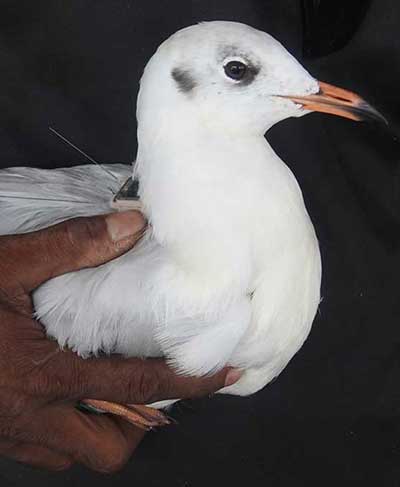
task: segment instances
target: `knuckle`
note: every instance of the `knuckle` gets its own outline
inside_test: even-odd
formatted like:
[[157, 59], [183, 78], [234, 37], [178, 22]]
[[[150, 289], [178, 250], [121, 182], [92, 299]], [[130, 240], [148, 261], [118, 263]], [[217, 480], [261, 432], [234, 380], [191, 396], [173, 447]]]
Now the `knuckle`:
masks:
[[71, 397], [78, 388], [83, 379], [79, 371], [78, 362], [72, 359], [72, 355], [68, 352], [63, 353], [58, 347], [53, 350], [50, 350], [37, 361], [37, 366], [31, 380], [29, 382], [28, 391], [33, 397], [59, 399]]
[[112, 447], [108, 446], [107, 450], [102, 453], [97, 460], [94, 469], [99, 472], [111, 474], [121, 470], [128, 460], [129, 458], [128, 450], [121, 445], [114, 444]]
[[69, 387], [64, 384], [62, 378], [58, 373], [54, 371], [54, 372], [43, 373], [38, 375], [36, 381], [32, 381], [32, 387], [35, 389], [32, 391], [34, 396], [44, 398], [50, 398], [59, 399], [69, 394], [63, 394], [64, 390]]
[[98, 216], [96, 217], [80, 217], [66, 222], [65, 233], [66, 231], [67, 240], [70, 247], [79, 249], [80, 254], [84, 249], [84, 255], [80, 255], [90, 262], [92, 259], [95, 260], [104, 252], [104, 246], [107, 242], [106, 224], [103, 218]]
[[35, 375], [30, 382], [28, 392], [34, 397], [39, 398], [53, 396], [58, 399], [58, 393], [61, 389], [62, 383], [61, 379], [58, 374], [55, 370], [48, 369], [46, 367]]
[[0, 414], [2, 418], [14, 418], [22, 415], [28, 411], [31, 402], [28, 396], [16, 391], [6, 390], [2, 390], [0, 397]]
[[25, 413], [26, 413], [27, 410], [29, 406], [29, 400], [26, 396], [17, 394], [19, 395], [14, 396], [13, 400], [9, 403], [8, 408], [8, 414], [11, 416], [19, 416]]
[[100, 233], [99, 222], [96, 218], [91, 219], [87, 217], [78, 217], [67, 224], [67, 230], [69, 233], [69, 237], [72, 243], [76, 243], [78, 241], [83, 237], [87, 240], [92, 241], [96, 241], [98, 238]]
[[162, 382], [156, 368], [151, 367], [149, 363], [144, 362], [137, 371], [131, 383], [131, 397], [135, 398], [135, 402], [144, 403], [163, 398], [159, 396], [162, 394]]

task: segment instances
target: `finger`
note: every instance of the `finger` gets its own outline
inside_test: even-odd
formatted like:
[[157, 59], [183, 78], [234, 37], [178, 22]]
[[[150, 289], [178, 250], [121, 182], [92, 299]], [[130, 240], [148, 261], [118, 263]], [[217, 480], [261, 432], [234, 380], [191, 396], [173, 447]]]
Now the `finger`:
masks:
[[39, 444], [46, 448], [62, 452], [65, 456], [85, 465], [90, 468], [100, 472], [110, 473], [119, 470], [127, 462], [146, 433], [129, 424], [124, 424], [119, 420], [110, 417], [84, 414], [69, 404], [58, 404], [43, 409], [37, 412], [34, 419], [27, 424], [20, 424], [21, 434], [26, 435], [34, 442]]
[[56, 471], [65, 470], [71, 467], [73, 463], [72, 459], [66, 455], [47, 448], [42, 446], [28, 443], [17, 443], [9, 441], [1, 441], [0, 446], [0, 454], [3, 456], [22, 463], [30, 465], [34, 467], [43, 468]]
[[24, 384], [29, 394], [39, 394], [56, 399], [94, 399], [107, 400], [121, 403], [144, 404], [166, 399], [191, 398], [203, 396], [214, 392], [239, 380], [241, 372], [236, 369], [226, 368], [213, 375], [201, 377], [190, 377], [176, 374], [162, 359], [148, 359], [144, 360], [136, 358], [127, 359], [114, 356], [101, 358], [91, 358], [84, 360], [71, 351], [63, 351], [49, 356], [49, 361], [38, 369], [33, 378]]
[[0, 237], [0, 252], [8, 258], [1, 260], [0, 267], [0, 276], [8, 276], [2, 283], [3, 287], [15, 286], [15, 282], [20, 284], [26, 292], [30, 292], [46, 280], [65, 273], [87, 267], [93, 267], [104, 263], [122, 254], [131, 248], [142, 235], [145, 227], [145, 222], [142, 215], [137, 210], [90, 217], [82, 217], [69, 220], [42, 230], [25, 234]]

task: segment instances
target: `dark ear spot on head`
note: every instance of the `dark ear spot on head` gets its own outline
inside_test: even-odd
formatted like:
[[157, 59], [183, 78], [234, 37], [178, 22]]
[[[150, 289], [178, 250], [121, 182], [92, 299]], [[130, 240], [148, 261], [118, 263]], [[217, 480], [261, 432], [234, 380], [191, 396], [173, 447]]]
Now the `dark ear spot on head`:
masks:
[[196, 82], [193, 77], [189, 71], [181, 68], [174, 68], [171, 73], [173, 78], [177, 84], [180, 91], [184, 93], [188, 93], [192, 91], [196, 86]]

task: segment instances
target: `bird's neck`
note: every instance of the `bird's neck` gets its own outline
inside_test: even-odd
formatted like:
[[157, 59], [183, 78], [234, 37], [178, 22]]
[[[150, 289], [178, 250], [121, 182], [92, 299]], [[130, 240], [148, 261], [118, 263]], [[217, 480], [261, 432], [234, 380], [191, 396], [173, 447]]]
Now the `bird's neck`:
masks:
[[163, 245], [169, 248], [184, 265], [197, 267], [204, 271], [224, 267], [232, 269], [233, 274], [236, 267], [248, 268], [248, 255], [252, 252], [251, 245], [255, 237], [254, 233], [276, 210], [275, 206], [284, 200], [286, 192], [299, 192], [297, 185], [289, 170], [276, 155], [264, 138], [259, 136], [240, 136], [215, 132], [201, 126], [191, 127], [189, 122], [184, 126], [178, 124], [176, 118], [139, 131], [139, 149], [137, 161], [137, 171], [140, 181], [140, 196], [154, 231], [154, 237]]

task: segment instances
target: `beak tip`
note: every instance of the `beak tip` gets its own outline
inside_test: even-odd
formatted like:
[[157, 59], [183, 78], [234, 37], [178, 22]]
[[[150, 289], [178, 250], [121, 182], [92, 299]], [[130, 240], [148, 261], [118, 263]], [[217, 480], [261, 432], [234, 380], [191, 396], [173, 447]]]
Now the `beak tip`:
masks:
[[368, 103], [363, 100], [356, 109], [360, 116], [360, 120], [365, 121], [374, 121], [380, 123], [384, 125], [389, 126], [388, 120], [377, 110]]

